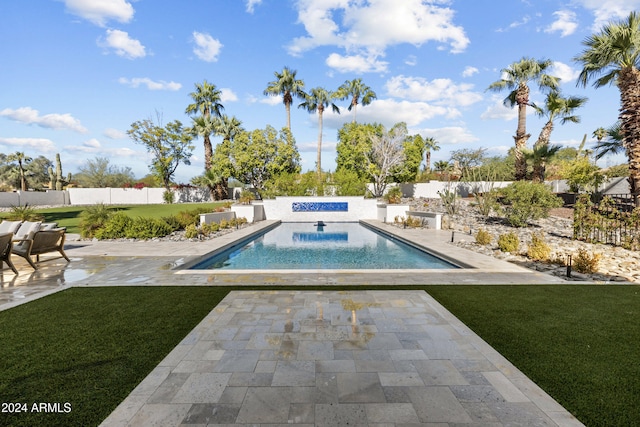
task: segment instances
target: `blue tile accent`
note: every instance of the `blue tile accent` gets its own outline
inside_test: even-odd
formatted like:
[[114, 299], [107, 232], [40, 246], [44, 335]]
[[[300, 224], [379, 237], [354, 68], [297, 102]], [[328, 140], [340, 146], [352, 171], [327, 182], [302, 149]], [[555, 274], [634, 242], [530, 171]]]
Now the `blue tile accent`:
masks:
[[325, 232], [294, 232], [291, 239], [295, 242], [348, 242], [348, 232], [335, 232], [331, 233]]
[[348, 212], [348, 202], [292, 202], [292, 211], [295, 212]]

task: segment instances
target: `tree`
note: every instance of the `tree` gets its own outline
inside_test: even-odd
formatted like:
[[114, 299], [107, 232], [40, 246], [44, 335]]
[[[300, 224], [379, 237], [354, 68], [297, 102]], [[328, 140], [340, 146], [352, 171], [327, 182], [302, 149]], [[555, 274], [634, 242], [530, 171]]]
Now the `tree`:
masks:
[[373, 180], [373, 191], [374, 197], [381, 197], [384, 193], [389, 179], [392, 175], [394, 169], [405, 161], [404, 144], [407, 134], [407, 128], [405, 123], [398, 123], [392, 127], [389, 131], [384, 130], [382, 134], [372, 133], [369, 135], [372, 145], [371, 152], [366, 157], [369, 174]]
[[[180, 163], [190, 164], [191, 151], [195, 148], [192, 144], [193, 137], [188, 130], [183, 129], [182, 123], [177, 120], [169, 123], [164, 127], [160, 124], [155, 124], [151, 119], [141, 120], [133, 123], [127, 133], [136, 143], [143, 145], [146, 149], [153, 157], [152, 163], [150, 167], [151, 172], [159, 178], [162, 183], [164, 188], [169, 192], [171, 182], [176, 170]], [[157, 122], [161, 122], [159, 116]]]
[[[585, 48], [582, 53], [574, 59], [583, 66], [578, 79], [578, 85], [586, 86], [589, 81], [593, 80], [593, 86], [597, 88], [607, 85], [616, 84], [620, 93], [621, 106], [618, 118], [621, 126], [622, 144], [626, 152], [629, 164], [629, 181], [631, 193], [636, 194], [640, 189], [640, 99], [637, 94], [640, 90], [640, 15], [632, 11], [626, 19], [606, 24], [601, 31], [586, 38], [583, 44]], [[640, 206], [640, 198], [635, 197], [636, 206]]]
[[28, 185], [26, 175], [26, 166], [33, 160], [30, 156], [26, 156], [24, 152], [16, 152], [7, 156], [7, 161], [12, 162], [16, 162], [17, 164], [16, 166], [19, 174], [20, 180], [20, 186], [22, 191], [26, 191], [28, 189]]
[[529, 58], [523, 58], [518, 62], [512, 63], [509, 67], [501, 70], [502, 78], [489, 86], [487, 90], [496, 91], [510, 90], [503, 104], [510, 107], [518, 106], [518, 121], [516, 133], [514, 137], [515, 145], [515, 174], [516, 180], [523, 180], [526, 176], [526, 162], [523, 151], [530, 136], [526, 130], [526, 107], [530, 105], [529, 96], [529, 83], [536, 82], [542, 91], [553, 90], [558, 87], [559, 79], [545, 73], [552, 66], [552, 60], [536, 60]]
[[[265, 188], [265, 182], [284, 173], [300, 173], [300, 157], [295, 145], [295, 141], [288, 129], [284, 128], [278, 133], [273, 127], [268, 126], [264, 129], [257, 129], [250, 132], [242, 131], [231, 141], [219, 150], [228, 149], [229, 166], [233, 177], [243, 183], [252, 185], [260, 194]], [[221, 156], [228, 155], [224, 151]], [[218, 169], [215, 164], [213, 170]]]
[[431, 172], [431, 151], [436, 151], [440, 150], [438, 143], [433, 137], [428, 137], [423, 139], [424, 143], [425, 161], [425, 168], [426, 172]]
[[105, 157], [95, 157], [97, 158], [87, 160], [85, 164], [79, 168], [79, 173], [75, 174], [74, 181], [82, 187], [94, 188], [119, 187], [136, 179], [130, 167], [124, 167], [120, 168], [114, 165], [111, 165], [109, 159]]
[[206, 171], [211, 167], [212, 147], [210, 136], [213, 130], [210, 124], [211, 117], [220, 117], [224, 108], [221, 102], [221, 93], [214, 84], [210, 84], [205, 79], [202, 84], [195, 83], [196, 90], [188, 95], [195, 101], [186, 107], [185, 113], [189, 115], [200, 114], [200, 121], [196, 124], [194, 119], [194, 130], [196, 134], [203, 137], [204, 151], [204, 167]]
[[[215, 134], [223, 138], [222, 144], [228, 145], [235, 137], [238, 134], [243, 131], [242, 122], [234, 116], [230, 117], [226, 115], [223, 115], [215, 119], [214, 124], [214, 128]], [[228, 190], [228, 178], [233, 175], [227, 174], [219, 175], [207, 173], [211, 170], [208, 170], [205, 174], [209, 179], [216, 175], [218, 180], [214, 182], [214, 195], [217, 200], [229, 199]], [[221, 150], [215, 158], [215, 162], [219, 163], [223, 163], [222, 167], [229, 171], [232, 169], [226, 166], [230, 161], [228, 157], [225, 159], [220, 157]]]
[[533, 181], [542, 182], [545, 178], [545, 162], [549, 157], [553, 151], [557, 152], [560, 147], [551, 150], [549, 147], [550, 136], [554, 128], [554, 122], [559, 119], [562, 124], [569, 123], [580, 123], [580, 117], [574, 114], [575, 110], [586, 104], [587, 98], [572, 96], [566, 97], [562, 97], [559, 91], [553, 90], [547, 94], [545, 101], [545, 105], [541, 107], [533, 104], [537, 114], [542, 117], [546, 117], [547, 121], [543, 127], [537, 140], [534, 147]]
[[321, 161], [322, 134], [323, 130], [323, 114], [326, 107], [331, 107], [333, 112], [340, 114], [340, 109], [332, 102], [336, 98], [336, 94], [321, 87], [318, 87], [311, 89], [310, 93], [305, 96], [305, 101], [299, 104], [299, 108], [305, 108], [310, 113], [318, 112], [318, 130], [317, 163], [316, 165], [318, 177], [322, 174]]
[[377, 96], [375, 92], [368, 86], [363, 83], [361, 77], [350, 81], [346, 80], [338, 89], [337, 94], [338, 99], [346, 99], [351, 98], [350, 105], [349, 103], [348, 111], [353, 111], [353, 123], [356, 123], [356, 112], [357, 106], [360, 102], [364, 106], [369, 105]]
[[346, 169], [355, 172], [360, 180], [367, 180], [371, 178], [367, 169], [367, 162], [366, 158], [371, 149], [371, 134], [382, 135], [384, 128], [381, 124], [359, 124], [353, 123], [346, 123], [338, 130], [338, 142], [336, 148], [337, 155], [336, 160], [336, 172]]
[[282, 95], [287, 115], [287, 129], [291, 132], [290, 113], [290, 108], [294, 97], [302, 99], [305, 99], [304, 86], [304, 82], [296, 78], [297, 71], [296, 71], [284, 66], [283, 72], [274, 72], [276, 80], [269, 82], [267, 88], [263, 91], [264, 95], [273, 96], [277, 96]]
[[404, 162], [395, 168], [392, 175], [392, 179], [396, 182], [415, 182], [419, 171], [422, 160], [423, 153], [425, 149], [425, 140], [419, 135], [412, 135], [405, 138], [403, 145], [403, 149], [405, 156]]
[[595, 160], [598, 160], [608, 154], [617, 154], [623, 150], [623, 138], [622, 138], [620, 122], [618, 121], [617, 123], [607, 129], [601, 128], [604, 132], [604, 136], [597, 137], [598, 142], [594, 148], [596, 153]]

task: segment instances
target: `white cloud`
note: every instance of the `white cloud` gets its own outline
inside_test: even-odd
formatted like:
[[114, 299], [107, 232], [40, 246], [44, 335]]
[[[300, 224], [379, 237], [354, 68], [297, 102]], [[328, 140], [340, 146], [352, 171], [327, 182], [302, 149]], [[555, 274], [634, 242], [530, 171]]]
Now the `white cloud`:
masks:
[[65, 0], [65, 5], [68, 12], [87, 20], [99, 26], [104, 27], [109, 20], [115, 20], [122, 23], [127, 23], [131, 21], [134, 15], [134, 10], [131, 4], [125, 0]]
[[410, 66], [414, 66], [417, 65], [417, 57], [414, 55], [409, 55], [405, 61], [405, 64]]
[[529, 22], [531, 18], [528, 16], [524, 16], [521, 21], [515, 21], [510, 24], [507, 28], [502, 28], [497, 30], [497, 32], [506, 32], [512, 29], [525, 25]]
[[497, 97], [493, 97], [494, 103], [488, 107], [479, 117], [483, 120], [489, 120], [496, 119], [508, 121], [517, 119], [517, 111], [518, 111], [516, 107], [508, 107], [503, 104], [503, 99]]
[[580, 71], [572, 68], [568, 65], [557, 61], [553, 63], [553, 64], [549, 72], [552, 75], [560, 78], [562, 84], [566, 83], [571, 82], [577, 79], [577, 78], [580, 73]]
[[69, 146], [65, 147], [65, 151], [74, 152], [79, 152], [101, 156], [108, 156], [120, 158], [127, 157], [135, 157], [146, 156], [146, 155], [126, 147], [104, 147], [96, 138], [92, 138], [77, 146]]
[[87, 129], [81, 125], [80, 121], [69, 114], [48, 114], [41, 116], [38, 110], [33, 109], [30, 107], [23, 107], [16, 109], [10, 109], [8, 108], [0, 111], [0, 116], [4, 116], [15, 121], [28, 124], [34, 124], [41, 127], [59, 130], [60, 129], [70, 130], [81, 133], [86, 133]]
[[283, 97], [279, 95], [277, 96], [268, 96], [264, 98], [260, 98], [258, 102], [269, 105], [279, 105], [283, 103]]
[[254, 11], [255, 6], [260, 5], [262, 2], [262, 0], [247, 0], [246, 3], [246, 11], [249, 13], [253, 13]]
[[467, 66], [462, 73], [462, 76], [465, 77], [470, 77], [478, 73], [480, 73], [479, 72], [478, 68], [471, 66]]
[[183, 86], [179, 83], [174, 82], [159, 81], [154, 81], [148, 78], [135, 78], [129, 79], [122, 77], [117, 81], [122, 84], [127, 85], [133, 88], [136, 88], [142, 85], [146, 86], [148, 90], [164, 90], [175, 91], [179, 90]]
[[416, 131], [410, 130], [410, 134], [418, 133], [425, 137], [433, 137], [439, 144], [453, 144], [472, 143], [480, 140], [467, 129], [463, 127], [455, 126], [453, 127], [433, 128], [421, 129]]
[[388, 62], [378, 61], [375, 56], [371, 56], [365, 57], [360, 55], [344, 56], [332, 52], [326, 60], [326, 64], [330, 67], [342, 73], [354, 73], [377, 72], [383, 72], [387, 71]]
[[366, 106], [358, 106], [356, 114], [358, 122], [367, 123], [379, 122], [389, 127], [399, 122], [405, 122], [409, 126], [415, 126], [426, 120], [439, 116], [452, 117], [458, 115], [455, 110], [422, 102], [398, 101], [390, 99], [379, 99]]
[[128, 137], [127, 136], [126, 132], [117, 129], [111, 128], [109, 128], [104, 130], [103, 135], [110, 139], [114, 139], [116, 140], [121, 139], [125, 139]]
[[221, 88], [220, 90], [221, 94], [220, 97], [222, 102], [233, 102], [238, 100], [237, 96], [231, 89], [227, 88]]
[[289, 53], [296, 56], [320, 46], [337, 46], [345, 49], [349, 57], [355, 55], [363, 57], [361, 52], [366, 52], [367, 56], [383, 56], [386, 48], [393, 45], [408, 43], [418, 46], [428, 42], [435, 42], [441, 45], [448, 45], [453, 53], [463, 52], [470, 43], [463, 28], [453, 23], [454, 11], [446, 6], [451, 2], [447, 0], [432, 0], [427, 4], [422, 0], [380, 0], [368, 2], [349, 0], [297, 0], [296, 5], [298, 12], [298, 22], [304, 25], [307, 35], [293, 39], [288, 47]]
[[50, 140], [45, 138], [4, 138], [0, 137], [0, 144], [9, 147], [17, 147], [22, 150], [24, 147], [28, 147], [36, 149], [40, 152], [51, 152], [55, 151], [55, 147], [54, 143]]
[[93, 138], [89, 140], [88, 140], [83, 143], [83, 147], [84, 146], [91, 148], [100, 148], [101, 146], [100, 142], [97, 139]]
[[574, 33], [578, 26], [576, 14], [575, 12], [566, 10], [561, 10], [553, 13], [554, 16], [556, 16], [556, 20], [543, 31], [549, 33], [560, 32], [561, 37], [565, 37]]
[[461, 106], [468, 106], [480, 101], [483, 97], [480, 93], [472, 91], [473, 85], [469, 84], [456, 84], [449, 79], [435, 79], [431, 81], [418, 77], [406, 77], [401, 75], [392, 78], [386, 82], [386, 88], [390, 96], [416, 101], [434, 102], [438, 105]]
[[589, 10], [591, 10], [594, 15], [595, 19], [593, 27], [594, 31], [599, 31], [601, 27], [610, 21], [626, 18], [632, 11], [640, 9], [640, 0], [575, 0], [575, 3], [579, 4]]
[[106, 32], [106, 36], [105, 40], [99, 39], [97, 44], [102, 47], [113, 49], [118, 56], [124, 57], [130, 59], [140, 58], [146, 56], [145, 47], [137, 40], [130, 38], [127, 32], [119, 30], [108, 29]]
[[193, 40], [196, 45], [193, 50], [194, 54], [200, 59], [206, 62], [216, 62], [221, 49], [223, 46], [219, 40], [213, 38], [211, 35], [194, 31], [192, 34]]

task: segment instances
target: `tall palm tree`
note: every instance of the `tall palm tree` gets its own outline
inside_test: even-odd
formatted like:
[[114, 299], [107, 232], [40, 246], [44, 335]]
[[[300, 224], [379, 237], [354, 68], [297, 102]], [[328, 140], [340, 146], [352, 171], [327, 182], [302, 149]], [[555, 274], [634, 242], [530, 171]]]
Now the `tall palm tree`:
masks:
[[552, 90], [558, 87], [559, 79], [546, 73], [553, 63], [549, 60], [537, 60], [523, 57], [520, 61], [513, 63], [507, 68], [501, 70], [502, 78], [489, 86], [487, 90], [496, 91], [510, 90], [503, 104], [510, 107], [518, 106], [518, 121], [516, 133], [514, 137], [515, 143], [515, 180], [524, 180], [526, 176], [526, 162], [523, 151], [530, 136], [526, 131], [526, 108], [530, 103], [529, 96], [530, 92], [529, 83], [536, 83], [542, 91]]
[[211, 122], [211, 117], [220, 117], [224, 108], [221, 102], [221, 91], [217, 89], [215, 85], [211, 84], [204, 80], [202, 84], [196, 83], [195, 86], [196, 90], [188, 94], [194, 102], [188, 105], [185, 111], [186, 114], [191, 115], [199, 114], [204, 120], [200, 125], [205, 125], [204, 121], [210, 122], [205, 126], [199, 126], [203, 132], [197, 134], [203, 137], [204, 151], [204, 165], [205, 171], [211, 168], [211, 161], [213, 150], [210, 138], [212, 131], [210, 124]]
[[[223, 138], [222, 144], [228, 145], [232, 142], [236, 135], [243, 131], [242, 122], [234, 116], [232, 117], [223, 114], [222, 116], [218, 117], [214, 120], [214, 134], [220, 136]], [[217, 200], [229, 199], [228, 188], [228, 176], [221, 176], [218, 179], [214, 187], [214, 193]]]
[[545, 155], [534, 155], [533, 175], [532, 180], [539, 182], [544, 181], [545, 169], [545, 162], [550, 157], [548, 148], [551, 134], [554, 128], [554, 122], [559, 119], [561, 124], [572, 123], [580, 123], [580, 117], [574, 114], [575, 110], [581, 107], [587, 102], [587, 98], [574, 96], [564, 97], [556, 89], [547, 94], [545, 101], [545, 105], [542, 107], [533, 104], [533, 106], [539, 116], [547, 118], [547, 121], [543, 127], [537, 140], [534, 145], [534, 151]]
[[316, 163], [318, 176], [320, 176], [322, 172], [321, 165], [321, 154], [323, 125], [323, 114], [326, 107], [331, 107], [332, 111], [339, 114], [341, 109], [332, 101], [336, 98], [336, 93], [325, 89], [321, 87], [318, 87], [311, 89], [310, 93], [305, 96], [305, 101], [299, 104], [298, 108], [305, 108], [310, 113], [318, 112], [318, 134], [317, 157], [317, 161]]
[[[583, 67], [578, 79], [578, 85], [586, 86], [589, 81], [594, 80], [593, 85], [597, 88], [607, 85], [616, 84], [620, 93], [621, 106], [619, 115], [622, 143], [627, 155], [629, 164], [629, 181], [631, 193], [634, 194], [640, 191], [640, 125], [640, 99], [638, 95], [640, 88], [640, 15], [632, 11], [626, 19], [606, 24], [598, 33], [587, 37], [583, 43], [585, 47], [582, 53], [575, 58]], [[636, 206], [640, 206], [640, 198], [635, 197]]]
[[598, 143], [600, 143], [607, 135], [607, 131], [605, 128], [601, 127], [599, 127], [593, 132], [592, 136], [597, 139]]
[[18, 169], [20, 177], [21, 187], [21, 191], [26, 191], [28, 188], [25, 170], [25, 166], [33, 160], [30, 156], [26, 156], [24, 152], [16, 152], [7, 156], [7, 161], [12, 162], [16, 161], [18, 164]]
[[269, 82], [267, 88], [263, 91], [264, 95], [277, 96], [282, 95], [284, 104], [286, 109], [287, 119], [287, 128], [291, 132], [290, 113], [290, 108], [294, 97], [304, 99], [305, 95], [303, 88], [304, 88], [304, 81], [296, 78], [297, 71], [284, 66], [283, 72], [274, 72], [276, 80]]
[[594, 148], [596, 153], [595, 160], [599, 160], [606, 155], [611, 154], [616, 155], [624, 150], [620, 123], [619, 121], [607, 129], [601, 128], [605, 133], [605, 137], [597, 137], [598, 141]]
[[351, 98], [350, 104], [347, 111], [353, 111], [353, 118], [352, 122], [356, 123], [356, 109], [358, 104], [360, 103], [364, 106], [369, 105], [377, 96], [375, 92], [368, 86], [363, 83], [361, 77], [350, 81], [348, 79], [337, 89], [338, 99], [346, 99]]
[[424, 143], [425, 155], [425, 169], [427, 172], [431, 172], [431, 151], [439, 151], [440, 147], [435, 139], [431, 137], [423, 138]]

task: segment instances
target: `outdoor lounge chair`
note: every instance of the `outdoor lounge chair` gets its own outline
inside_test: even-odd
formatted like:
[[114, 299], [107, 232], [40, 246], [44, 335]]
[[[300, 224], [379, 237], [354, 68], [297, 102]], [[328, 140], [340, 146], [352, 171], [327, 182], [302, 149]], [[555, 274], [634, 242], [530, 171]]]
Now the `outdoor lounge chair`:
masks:
[[22, 221], [11, 221], [5, 220], [0, 223], [0, 234], [9, 233], [15, 234], [18, 230], [20, 227], [22, 223]]
[[37, 231], [26, 238], [18, 240], [14, 240], [15, 243], [13, 247], [12, 253], [25, 258], [34, 269], [38, 269], [36, 265], [33, 261], [32, 256], [36, 255], [36, 262], [39, 262], [39, 255], [57, 251], [68, 263], [70, 260], [64, 252], [65, 232], [65, 228], [58, 228], [51, 230], [45, 230]]
[[6, 262], [7, 264], [16, 275], [19, 274], [17, 270], [10, 259], [12, 251], [13, 244], [12, 239], [14, 234], [10, 232], [0, 234], [0, 269], [4, 268], [3, 267], [2, 263]]

